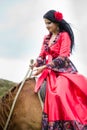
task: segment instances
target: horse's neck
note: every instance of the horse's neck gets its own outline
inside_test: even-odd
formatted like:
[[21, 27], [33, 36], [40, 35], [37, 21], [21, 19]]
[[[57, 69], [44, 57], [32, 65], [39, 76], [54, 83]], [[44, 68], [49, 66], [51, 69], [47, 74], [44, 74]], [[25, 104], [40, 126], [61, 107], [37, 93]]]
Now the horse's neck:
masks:
[[[16, 94], [21, 84], [20, 82], [19, 84], [11, 88], [0, 100], [0, 127], [4, 126], [8, 117], [12, 104], [14, 100]], [[28, 85], [32, 88], [30, 89], [34, 89], [34, 85], [36, 81], [34, 80], [36, 79], [26, 79], [25, 84], [30, 84]], [[21, 94], [25, 88], [24, 87], [26, 86], [23, 86], [23, 88], [21, 91]]]

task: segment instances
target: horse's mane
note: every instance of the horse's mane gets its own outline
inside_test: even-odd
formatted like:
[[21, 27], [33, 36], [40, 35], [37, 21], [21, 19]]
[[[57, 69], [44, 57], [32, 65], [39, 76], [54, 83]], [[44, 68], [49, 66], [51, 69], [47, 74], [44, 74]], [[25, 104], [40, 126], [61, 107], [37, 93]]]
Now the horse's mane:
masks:
[[[20, 83], [16, 85], [10, 89], [9, 88], [8, 92], [6, 92], [4, 96], [3, 95], [0, 101], [0, 127], [2, 127], [3, 128], [5, 124], [10, 111], [14, 98], [22, 82], [20, 82]], [[31, 79], [28, 79], [30, 78], [26, 79], [26, 81], [25, 82]]]
[[10, 110], [14, 97], [15, 96], [18, 89], [21, 83], [20, 84], [13, 86], [10, 90], [9, 88], [8, 92], [6, 92], [4, 96], [3, 95], [0, 101], [0, 112], [1, 110], [0, 115], [0, 128], [2, 125], [2, 129], [4, 125], [9, 114]]

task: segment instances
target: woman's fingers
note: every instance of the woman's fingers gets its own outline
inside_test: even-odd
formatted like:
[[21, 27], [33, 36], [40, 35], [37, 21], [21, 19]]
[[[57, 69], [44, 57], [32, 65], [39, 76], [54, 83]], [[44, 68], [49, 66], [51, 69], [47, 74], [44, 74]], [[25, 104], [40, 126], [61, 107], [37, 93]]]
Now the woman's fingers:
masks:
[[35, 76], [40, 74], [42, 71], [40, 68], [37, 68], [33, 70], [36, 71], [33, 75]]

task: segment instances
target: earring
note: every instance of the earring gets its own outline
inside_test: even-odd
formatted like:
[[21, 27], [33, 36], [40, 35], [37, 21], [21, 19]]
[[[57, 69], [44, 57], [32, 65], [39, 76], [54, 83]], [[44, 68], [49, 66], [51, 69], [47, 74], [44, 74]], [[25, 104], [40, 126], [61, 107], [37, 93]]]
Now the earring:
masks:
[[57, 27], [57, 32], [59, 32], [59, 27]]

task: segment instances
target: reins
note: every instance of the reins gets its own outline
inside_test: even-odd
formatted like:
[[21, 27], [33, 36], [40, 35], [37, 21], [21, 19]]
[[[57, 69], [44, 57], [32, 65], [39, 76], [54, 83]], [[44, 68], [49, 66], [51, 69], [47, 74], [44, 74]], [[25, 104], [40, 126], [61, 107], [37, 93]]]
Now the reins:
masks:
[[[30, 78], [32, 74], [33, 70], [30, 69], [32, 68], [29, 68], [20, 86], [15, 97], [11, 107], [11, 109], [8, 117], [4, 128], [3, 130], [6, 130], [7, 128], [12, 115], [16, 102], [21, 90], [22, 89], [26, 79], [29, 73], [30, 73], [29, 77]], [[31, 60], [30, 61], [30, 65], [32, 65], [34, 61], [33, 59]], [[30, 72], [30, 71], [31, 71], [32, 72]]]

